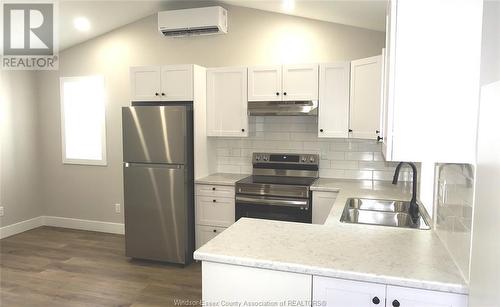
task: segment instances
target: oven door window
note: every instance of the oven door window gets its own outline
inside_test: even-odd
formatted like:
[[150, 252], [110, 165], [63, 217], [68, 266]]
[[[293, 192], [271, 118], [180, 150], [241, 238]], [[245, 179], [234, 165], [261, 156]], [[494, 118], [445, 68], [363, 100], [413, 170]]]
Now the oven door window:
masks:
[[242, 217], [265, 219], [287, 221], [295, 222], [312, 223], [312, 217], [310, 208], [308, 209], [301, 209], [297, 207], [276, 206], [265, 204], [265, 205], [256, 203], [254, 204], [240, 203], [236, 202], [236, 220]]

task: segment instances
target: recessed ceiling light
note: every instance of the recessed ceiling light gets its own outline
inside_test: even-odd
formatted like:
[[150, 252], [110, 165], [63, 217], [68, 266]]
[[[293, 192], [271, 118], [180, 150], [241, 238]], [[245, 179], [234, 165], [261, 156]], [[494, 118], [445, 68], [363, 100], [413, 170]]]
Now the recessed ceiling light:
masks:
[[282, 3], [282, 7], [285, 12], [290, 12], [294, 10], [295, 6], [295, 1], [293, 0], [283, 0]]
[[74, 26], [77, 30], [86, 32], [87, 31], [90, 29], [90, 23], [88, 19], [84, 17], [76, 17], [73, 22]]

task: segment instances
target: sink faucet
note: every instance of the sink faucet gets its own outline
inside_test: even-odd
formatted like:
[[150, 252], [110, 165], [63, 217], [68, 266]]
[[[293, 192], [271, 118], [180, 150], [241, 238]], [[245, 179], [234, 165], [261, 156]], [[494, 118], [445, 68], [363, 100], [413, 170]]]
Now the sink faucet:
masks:
[[414, 223], [418, 220], [419, 216], [419, 210], [416, 198], [417, 198], [417, 168], [414, 163], [410, 162], [400, 162], [396, 167], [393, 179], [392, 184], [397, 184], [401, 167], [404, 163], [408, 164], [412, 169], [413, 176], [412, 189], [412, 197], [410, 201], [409, 213]]

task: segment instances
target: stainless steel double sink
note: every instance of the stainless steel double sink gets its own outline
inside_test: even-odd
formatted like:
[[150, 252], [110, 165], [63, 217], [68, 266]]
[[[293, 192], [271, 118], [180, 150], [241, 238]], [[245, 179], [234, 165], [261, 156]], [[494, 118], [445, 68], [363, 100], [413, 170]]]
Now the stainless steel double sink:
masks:
[[426, 230], [430, 230], [429, 219], [427, 214], [419, 203], [419, 219], [415, 222], [413, 221], [409, 212], [410, 202], [408, 201], [389, 200], [379, 199], [357, 198], [349, 198], [347, 201], [343, 212], [340, 221], [347, 223], [376, 225]]

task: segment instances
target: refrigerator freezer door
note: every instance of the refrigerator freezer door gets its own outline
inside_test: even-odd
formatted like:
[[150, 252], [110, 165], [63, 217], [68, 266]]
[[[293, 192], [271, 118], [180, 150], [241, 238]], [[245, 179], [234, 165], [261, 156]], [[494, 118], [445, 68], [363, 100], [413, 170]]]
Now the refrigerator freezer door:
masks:
[[151, 163], [166, 163], [185, 164], [186, 154], [186, 111], [185, 107], [175, 106], [137, 106], [135, 107], [126, 107], [122, 108], [123, 137], [123, 162]]
[[124, 163], [125, 216], [126, 256], [135, 258], [164, 261], [175, 263], [185, 263], [186, 259], [187, 239], [187, 217], [188, 211], [187, 206], [185, 181], [186, 177], [185, 170], [182, 165], [162, 165], [152, 164], [151, 165]]

